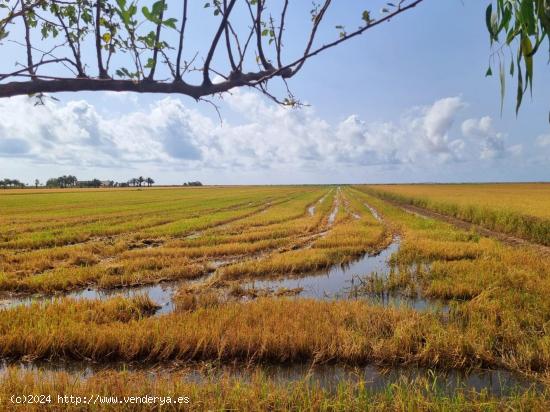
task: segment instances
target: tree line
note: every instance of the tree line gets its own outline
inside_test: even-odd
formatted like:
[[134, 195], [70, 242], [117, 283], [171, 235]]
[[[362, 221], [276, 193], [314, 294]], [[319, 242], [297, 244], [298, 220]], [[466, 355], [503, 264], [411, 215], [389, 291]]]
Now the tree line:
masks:
[[[89, 180], [79, 180], [75, 175], [64, 175], [62, 176], [47, 179], [43, 185], [39, 179], [34, 179], [34, 187], [59, 188], [89, 188], [112, 187], [128, 187], [132, 186], [137, 187], [142, 187], [145, 183], [149, 188], [156, 182], [150, 177], [145, 178], [141, 176], [137, 178], [133, 178], [125, 182], [117, 182], [113, 180], [101, 180], [96, 178]], [[16, 179], [4, 178], [6, 179], [0, 180], [0, 188], [23, 188], [31, 186]]]
[[20, 188], [25, 187], [25, 184], [16, 179], [11, 179], [5, 178], [7, 179], [0, 180], [0, 187], [3, 188]]
[[[150, 177], [145, 177], [141, 176], [131, 179], [126, 182], [117, 182], [113, 180], [102, 180], [95, 178], [91, 180], [79, 180], [75, 175], [65, 175], [47, 179], [44, 185], [39, 179], [35, 179], [34, 184], [35, 188], [43, 187], [50, 188], [89, 188], [112, 187], [141, 187], [145, 185], [149, 187], [155, 184], [155, 180]], [[31, 186], [16, 179], [4, 178], [6, 179], [0, 180], [0, 188], [23, 188]], [[182, 184], [182, 186], [203, 186], [202, 182], [198, 181], [189, 181]]]

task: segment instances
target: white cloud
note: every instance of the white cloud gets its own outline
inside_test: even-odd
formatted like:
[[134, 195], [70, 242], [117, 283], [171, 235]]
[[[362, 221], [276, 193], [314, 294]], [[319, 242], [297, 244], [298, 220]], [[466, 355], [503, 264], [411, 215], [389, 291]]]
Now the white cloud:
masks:
[[459, 141], [452, 144], [449, 140], [448, 134], [459, 110], [465, 106], [459, 97], [449, 97], [437, 101], [428, 109], [424, 118], [424, 127], [426, 131], [426, 142], [430, 151], [437, 153], [451, 153], [453, 147], [461, 146]]
[[471, 139], [480, 145], [479, 159], [488, 160], [502, 158], [509, 156], [519, 156], [522, 152], [523, 148], [521, 144], [510, 146], [506, 146], [506, 135], [495, 130], [493, 126], [493, 119], [487, 115], [478, 119], [472, 118], [462, 122], [461, 129], [464, 136]]
[[[403, 164], [421, 166], [431, 163], [461, 161], [471, 152], [475, 152], [469, 140], [453, 137], [453, 126], [466, 104], [458, 97], [443, 98], [428, 106], [413, 108], [396, 121], [366, 123], [356, 115], [351, 115], [336, 124], [331, 124], [319, 117], [311, 107], [293, 110], [272, 104], [256, 93], [238, 90], [226, 97], [227, 109], [235, 112], [244, 119], [238, 123], [218, 122], [183, 104], [180, 99], [169, 97], [158, 101], [147, 108], [142, 108], [114, 117], [102, 113], [94, 106], [82, 100], [61, 103], [49, 102], [44, 106], [33, 107], [32, 101], [23, 97], [0, 101], [0, 157], [28, 157], [37, 162], [114, 168], [149, 163], [168, 169], [231, 169], [251, 170], [300, 168], [328, 170], [342, 166], [392, 165]], [[509, 153], [521, 153], [521, 147], [506, 148], [501, 134], [494, 131], [489, 116], [478, 119], [469, 119], [462, 123], [462, 131], [465, 138], [481, 138], [481, 149], [478, 144], [476, 157], [493, 158]]]
[[550, 147], [550, 134], [546, 134], [544, 135], [537, 136], [536, 143], [539, 147]]
[[486, 116], [479, 119], [468, 119], [463, 122], [461, 127], [464, 135], [468, 137], [483, 137], [492, 132], [492, 117]]

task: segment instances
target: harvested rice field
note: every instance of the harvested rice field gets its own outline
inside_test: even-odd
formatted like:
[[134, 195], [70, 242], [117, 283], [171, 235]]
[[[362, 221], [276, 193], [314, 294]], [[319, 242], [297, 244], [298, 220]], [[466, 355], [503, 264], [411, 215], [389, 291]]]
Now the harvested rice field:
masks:
[[[550, 243], [547, 234], [550, 185], [502, 185], [372, 186], [266, 186], [85, 190], [0, 190], [0, 409], [24, 410], [276, 410], [458, 410], [550, 410], [550, 256], [539, 249]], [[484, 228], [525, 239], [516, 245], [483, 233]], [[477, 224], [467, 228], [440, 217], [447, 216]], [[30, 396], [34, 403], [9, 401], [12, 395]], [[407, 205], [438, 213], [428, 216], [406, 209]], [[157, 395], [156, 404], [129, 398]], [[538, 222], [522, 229], [522, 222]]]
[[550, 183], [515, 183], [513, 184], [437, 184], [395, 185], [377, 185], [368, 187], [375, 194], [388, 200], [415, 207], [419, 207], [450, 216], [494, 230], [517, 236], [544, 245], [550, 245]]

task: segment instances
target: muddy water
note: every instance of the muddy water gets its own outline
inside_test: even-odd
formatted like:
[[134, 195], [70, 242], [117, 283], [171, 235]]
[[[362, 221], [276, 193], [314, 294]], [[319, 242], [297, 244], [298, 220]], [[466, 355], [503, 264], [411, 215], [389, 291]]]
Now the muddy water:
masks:
[[[433, 303], [420, 298], [407, 298], [399, 296], [381, 295], [358, 296], [354, 291], [359, 282], [358, 278], [376, 272], [378, 276], [387, 277], [392, 269], [388, 263], [391, 255], [399, 249], [400, 240], [397, 236], [388, 247], [376, 255], [366, 255], [357, 260], [345, 265], [336, 265], [327, 270], [314, 273], [304, 277], [261, 281], [255, 281], [243, 286], [251, 288], [276, 290], [281, 288], [292, 289], [303, 289], [298, 296], [303, 297], [321, 299], [347, 299], [354, 298], [367, 299], [375, 304], [386, 306], [406, 306], [421, 310], [434, 308]], [[205, 281], [206, 277], [191, 281], [171, 282], [137, 287], [109, 290], [88, 289], [55, 296], [39, 296], [20, 298], [13, 298], [0, 301], [0, 308], [27, 305], [39, 301], [49, 301], [61, 296], [65, 296], [77, 299], [105, 299], [118, 296], [127, 297], [146, 295], [161, 307], [156, 315], [172, 312], [175, 308], [172, 298], [174, 294], [181, 286]], [[336, 204], [329, 217], [329, 224], [333, 223], [338, 211]], [[380, 221], [380, 217], [375, 210], [367, 205], [374, 217]], [[212, 263], [218, 267], [228, 262], [221, 261]], [[439, 304], [435, 309], [440, 309]]]
[[377, 255], [367, 255], [347, 265], [335, 266], [327, 271], [322, 271], [305, 277], [295, 278], [289, 278], [252, 282], [248, 286], [260, 289], [266, 288], [270, 289], [289, 288], [287, 289], [304, 288], [300, 296], [309, 298], [326, 299], [347, 298], [346, 292], [353, 284], [355, 277], [369, 274], [375, 271], [381, 274], [385, 273], [389, 274], [390, 268], [388, 261], [392, 254], [398, 250], [400, 241], [397, 237], [389, 246]]
[[382, 368], [372, 365], [361, 367], [351, 367], [329, 364], [311, 366], [305, 363], [288, 365], [262, 365], [254, 366], [239, 364], [217, 366], [207, 363], [185, 365], [169, 364], [164, 365], [115, 363], [105, 365], [82, 362], [46, 362], [28, 363], [18, 362], [9, 364], [0, 362], [0, 377], [7, 372], [8, 366], [27, 372], [37, 372], [50, 373], [62, 371], [72, 374], [75, 379], [89, 377], [99, 372], [126, 371], [146, 371], [150, 379], [171, 374], [176, 378], [196, 383], [217, 382], [222, 376], [238, 379], [243, 382], [249, 382], [258, 374], [271, 380], [276, 384], [283, 385], [304, 381], [333, 392], [344, 382], [352, 383], [364, 382], [367, 390], [374, 392], [384, 391], [389, 385], [405, 380], [424, 379], [437, 387], [440, 392], [450, 395], [459, 390], [484, 390], [494, 396], [501, 397], [531, 389], [541, 392], [546, 388], [542, 384], [505, 370], [482, 370], [466, 372], [457, 370], [443, 371], [434, 371], [423, 368], [406, 367]]
[[109, 290], [102, 290], [90, 289], [56, 295], [48, 296], [39, 295], [22, 298], [9, 298], [4, 300], [0, 300], [0, 309], [24, 305], [28, 305], [38, 302], [48, 302], [63, 297], [67, 297], [77, 299], [98, 299], [102, 300], [115, 297], [132, 297], [142, 295], [148, 296], [156, 303], [160, 306], [156, 314], [168, 313], [174, 310], [174, 305], [172, 301], [173, 294], [184, 284], [189, 284], [189, 282], [172, 282], [159, 284], [129, 288]]
[[331, 212], [328, 218], [328, 225], [331, 226], [333, 225], [336, 217], [339, 210], [339, 206], [337, 205], [336, 205]]
[[383, 220], [376, 210], [366, 203], [364, 203], [364, 206], [367, 207], [376, 220], [381, 221]]

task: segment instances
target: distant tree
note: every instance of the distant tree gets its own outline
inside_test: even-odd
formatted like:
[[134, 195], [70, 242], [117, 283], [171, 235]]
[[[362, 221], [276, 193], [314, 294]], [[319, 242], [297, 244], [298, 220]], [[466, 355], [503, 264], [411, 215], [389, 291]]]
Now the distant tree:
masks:
[[51, 178], [46, 181], [46, 187], [57, 187], [61, 188], [74, 187], [78, 184], [78, 180], [76, 176], [70, 175], [64, 175], [56, 178]]
[[135, 178], [133, 178], [128, 181], [128, 185], [133, 186], [135, 187], [137, 184], [137, 179]]
[[151, 187], [155, 182], [151, 177], [147, 177], [145, 180], [145, 184], [146, 182], [148, 186]]
[[77, 177], [72, 175], [68, 175], [70, 176], [67, 176], [68, 181], [67, 182], [67, 186], [76, 186], [76, 185], [78, 181]]
[[186, 186], [202, 186], [203, 184], [199, 181], [189, 181], [191, 182], [187, 182], [182, 185]]
[[47, 186], [45, 187], [59, 187], [59, 182], [57, 178], [51, 178], [47, 180], [45, 185]]
[[6, 178], [0, 181], [0, 187], [4, 188], [21, 188], [25, 186], [23, 183], [16, 179], [10, 179]]
[[138, 185], [140, 188], [142, 185], [144, 181], [145, 183], [145, 179], [141, 176], [140, 175], [137, 179]]
[[39, 188], [37, 187], [41, 184], [40, 183], [39, 179], [35, 179], [34, 183], [36, 188]]

